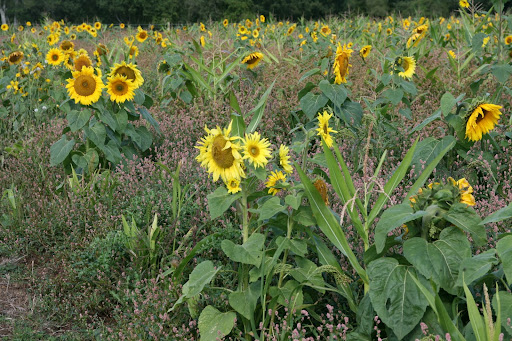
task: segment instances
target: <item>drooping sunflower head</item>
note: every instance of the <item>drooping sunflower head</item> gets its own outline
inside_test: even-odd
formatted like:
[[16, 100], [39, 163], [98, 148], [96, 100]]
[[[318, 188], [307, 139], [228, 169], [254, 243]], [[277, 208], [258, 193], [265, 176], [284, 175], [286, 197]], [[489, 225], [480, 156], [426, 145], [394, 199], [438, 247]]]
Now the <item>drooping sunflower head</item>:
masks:
[[332, 114], [328, 114], [327, 111], [324, 111], [323, 114], [319, 113], [318, 114], [319, 127], [316, 130], [318, 131], [317, 135], [322, 137], [326, 144], [329, 148], [333, 146], [332, 145], [333, 141], [331, 136], [330, 133], [336, 133], [338, 132], [333, 130], [333, 129], [329, 127], [329, 120], [332, 116]]
[[268, 162], [268, 160], [271, 156], [270, 147], [270, 142], [266, 138], [262, 138], [258, 132], [255, 132], [251, 134], [245, 135], [245, 139], [243, 139], [243, 144], [242, 148], [244, 156], [243, 159], [248, 159], [250, 163], [257, 167], [265, 167]]
[[409, 78], [409, 80], [413, 76], [415, 71], [416, 65], [414, 57], [410, 56], [412, 57], [406, 56], [408, 57], [399, 57], [397, 60], [396, 65], [402, 68], [403, 70], [398, 73], [399, 76], [403, 78]]
[[90, 67], [92, 66], [92, 62], [90, 58], [85, 54], [80, 54], [74, 61], [74, 69], [77, 71], [81, 71], [83, 67]]
[[139, 88], [143, 84], [144, 80], [141, 75], [140, 70], [134, 64], [130, 63], [127, 64], [124, 60], [121, 64], [116, 63], [111, 69], [109, 76], [117, 75], [121, 75], [126, 77], [128, 81], [132, 81], [134, 83], [135, 89]]
[[338, 84], [345, 83], [347, 82], [346, 77], [349, 73], [349, 67], [352, 65], [348, 63], [353, 49], [348, 48], [346, 44], [342, 46], [341, 43], [338, 43], [335, 59], [334, 65], [335, 83]]
[[22, 60], [24, 57], [24, 53], [21, 51], [13, 51], [8, 57], [8, 61], [10, 65], [19, 64], [20, 64]]
[[108, 82], [106, 86], [107, 88], [107, 92], [110, 96], [111, 101], [114, 101], [118, 103], [122, 103], [128, 100], [132, 100], [135, 94], [134, 91], [134, 86], [132, 82], [127, 80], [125, 76], [117, 75], [108, 78]]
[[145, 41], [148, 37], [148, 34], [146, 30], [140, 29], [136, 35], [136, 39], [141, 43]]
[[481, 140], [483, 135], [486, 134], [493, 129], [498, 122], [501, 115], [500, 109], [503, 107], [498, 105], [482, 102], [472, 110], [471, 109], [469, 114], [466, 119], [466, 128], [465, 137], [471, 141], [477, 141]]
[[247, 65], [247, 69], [252, 69], [254, 68], [263, 60], [264, 56], [262, 53], [258, 52], [255, 52], [251, 53], [244, 58], [241, 63]]
[[196, 147], [200, 152], [196, 159], [207, 171], [213, 175], [213, 180], [216, 181], [220, 178], [225, 182], [232, 179], [239, 179], [245, 176], [242, 157], [239, 151], [241, 148], [237, 141], [240, 138], [236, 136], [230, 136], [232, 122], [224, 130], [219, 127], [210, 130], [206, 127], [207, 136], [203, 137]]
[[70, 98], [83, 105], [89, 105], [98, 101], [101, 96], [102, 90], [105, 86], [99, 76], [95, 75], [93, 67], [84, 66], [80, 71], [73, 71], [73, 79], [68, 79], [68, 84], [66, 85]]
[[100, 43], [97, 46], [96, 51], [95, 51], [97, 56], [99, 56], [106, 55], [106, 54], [108, 51], [107, 47], [104, 44]]
[[372, 47], [371, 45], [364, 45], [359, 52], [361, 58], [365, 59], [367, 58], [371, 51]]
[[274, 195], [278, 194], [281, 190], [281, 188], [277, 188], [274, 186], [280, 182], [286, 182], [286, 177], [283, 173], [282, 171], [272, 171], [265, 184], [268, 189], [269, 187], [268, 193]]
[[139, 50], [137, 46], [136, 45], [132, 45], [132, 47], [131, 45], [128, 52], [129, 54], [129, 58], [133, 58], [138, 56], [139, 54]]
[[324, 180], [322, 179], [317, 179], [313, 184], [319, 193], [321, 195], [322, 199], [326, 205], [329, 205], [328, 192], [327, 186]]
[[46, 56], [46, 60], [48, 64], [56, 66], [60, 64], [65, 61], [65, 56], [61, 49], [53, 48], [51, 49], [50, 49]]
[[512, 35], [507, 35], [509, 36], [505, 37], [505, 44], [508, 45], [512, 44]]
[[290, 174], [293, 172], [293, 169], [289, 162], [290, 156], [288, 155], [289, 151], [288, 147], [284, 145], [281, 145], [279, 149], [279, 162], [285, 173]]
[[74, 43], [70, 41], [66, 40], [63, 40], [60, 45], [60, 49], [64, 51], [73, 50], [74, 48]]

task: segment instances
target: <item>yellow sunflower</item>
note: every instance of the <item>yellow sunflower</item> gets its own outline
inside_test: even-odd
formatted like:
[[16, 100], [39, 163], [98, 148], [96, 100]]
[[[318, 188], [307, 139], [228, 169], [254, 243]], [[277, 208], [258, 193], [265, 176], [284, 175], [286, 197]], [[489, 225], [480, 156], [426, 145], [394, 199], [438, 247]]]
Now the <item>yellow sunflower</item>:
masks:
[[352, 64], [349, 64], [349, 60], [351, 53], [354, 51], [345, 45], [342, 46], [341, 43], [338, 43], [335, 59], [334, 65], [335, 83], [338, 84], [345, 83], [347, 82], [346, 77], [349, 73], [349, 68]]
[[372, 47], [371, 45], [364, 45], [359, 52], [359, 53], [360, 56], [363, 60], [367, 58], [371, 51]]
[[230, 24], [229, 23], [228, 19], [224, 19], [223, 24], [224, 27], [226, 27]]
[[510, 36], [505, 37], [505, 44], [508, 45], [512, 44], [512, 35], [508, 35]]
[[320, 30], [320, 33], [325, 37], [326, 37], [331, 34], [332, 31], [331, 30], [328, 25], [324, 25]]
[[233, 178], [235, 179], [229, 179], [229, 180], [225, 182], [225, 184], [228, 190], [228, 193], [233, 194], [234, 194], [241, 191], [240, 182], [240, 181], [241, 180]]
[[252, 31], [253, 38], [258, 38], [259, 36], [259, 31], [260, 30], [256, 29]]
[[257, 167], [265, 167], [268, 162], [268, 158], [272, 157], [271, 156], [270, 149], [270, 142], [266, 138], [262, 138], [258, 132], [253, 133], [248, 135], [246, 134], [243, 140], [243, 145], [242, 149], [244, 154], [243, 160], [248, 159], [250, 163]]
[[132, 100], [135, 94], [134, 91], [134, 86], [132, 82], [127, 80], [126, 76], [119, 75], [115, 75], [108, 78], [108, 82], [106, 86], [107, 88], [107, 92], [110, 96], [110, 100], [118, 103], [122, 103], [128, 100]]
[[94, 74], [94, 68], [85, 66], [79, 71], [72, 71], [73, 78], [67, 80], [68, 84], [66, 85], [70, 98], [83, 105], [89, 105], [98, 101], [102, 94], [102, 90], [105, 86], [100, 77]]
[[463, 8], [468, 8], [469, 6], [469, 4], [467, 0], [460, 0], [459, 3], [460, 7]]
[[318, 135], [322, 137], [326, 144], [329, 148], [332, 147], [333, 140], [330, 134], [331, 132], [333, 133], [337, 133], [337, 131], [335, 131], [331, 128], [329, 126], [329, 120], [332, 116], [332, 114], [328, 114], [326, 110], [325, 112], [324, 110], [323, 115], [319, 113], [318, 116], [319, 126], [316, 130], [318, 131]]
[[92, 66], [92, 62], [90, 58], [86, 55], [84, 54], [80, 54], [74, 61], [74, 69], [77, 71], [81, 71], [83, 67], [90, 67]]
[[125, 27], [125, 24], [123, 23], [122, 23], [118, 26], [122, 29], [126, 28]]
[[264, 15], [260, 15], [260, 17], [259, 18], [261, 23], [264, 23], [265, 21], [265, 16]]
[[121, 64], [116, 63], [111, 69], [109, 76], [112, 76], [118, 74], [126, 77], [126, 78], [134, 83], [135, 89], [139, 88], [143, 84], [144, 80], [139, 69], [132, 63], [127, 64], [124, 60]]
[[137, 41], [139, 41], [141, 43], [145, 41], [148, 37], [147, 31], [144, 30], [139, 27], [139, 30], [135, 37], [136, 37]]
[[8, 62], [10, 65], [19, 64], [20, 64], [22, 60], [24, 57], [24, 53], [21, 51], [14, 51], [16, 52], [12, 52], [8, 57]]
[[450, 50], [447, 52], [450, 57], [454, 59], [458, 58], [457, 57], [455, 53], [451, 50]]
[[290, 174], [293, 172], [293, 169], [289, 162], [290, 156], [288, 155], [289, 151], [288, 147], [284, 145], [281, 145], [279, 149], [279, 161], [281, 166], [285, 172], [285, 173]]
[[234, 179], [239, 179], [245, 176], [242, 157], [239, 151], [241, 148], [237, 141], [240, 138], [236, 136], [230, 136], [231, 132], [232, 122], [230, 122], [229, 126], [223, 130], [219, 127], [210, 130], [206, 127], [207, 136], [201, 139], [196, 147], [200, 152], [196, 159], [207, 172], [213, 174], [213, 180], [216, 181], [220, 178], [225, 182]]
[[258, 52], [253, 52], [255, 53], [251, 53], [244, 58], [241, 63], [244, 64], [246, 64], [248, 69], [252, 69], [256, 67], [261, 61], [264, 57], [264, 56], [262, 53]]
[[48, 64], [56, 66], [60, 64], [65, 61], [65, 56], [63, 52], [59, 49], [55, 48], [51, 48], [53, 49], [50, 49], [46, 56], [46, 60]]
[[271, 174], [267, 180], [265, 184], [268, 189], [269, 187], [268, 193], [274, 195], [275, 195], [281, 191], [281, 188], [275, 188], [274, 186], [279, 182], [286, 182], [286, 176], [281, 172], [283, 171], [272, 171]]
[[9, 28], [8, 24], [2, 24], [1, 26], [1, 30], [3, 31], [7, 31]]
[[94, 23], [94, 27], [96, 30], [100, 30], [102, 26], [101, 22], [96, 22]]
[[403, 69], [404, 70], [399, 72], [398, 75], [403, 78], [407, 78], [411, 79], [414, 74], [416, 66], [415, 60], [413, 56], [409, 57], [402, 57], [398, 58], [398, 65], [402, 67]]
[[136, 45], [132, 45], [129, 49], [129, 58], [133, 58], [138, 56], [139, 54], [139, 50], [137, 46]]
[[471, 141], [477, 141], [481, 140], [483, 135], [487, 133], [495, 127], [500, 117], [501, 113], [499, 110], [503, 107], [498, 105], [486, 103], [482, 103], [475, 108], [467, 118], [466, 126], [466, 130], [465, 137]]
[[74, 48], [74, 43], [70, 41], [66, 40], [63, 40], [60, 45], [60, 49], [64, 51], [73, 50]]

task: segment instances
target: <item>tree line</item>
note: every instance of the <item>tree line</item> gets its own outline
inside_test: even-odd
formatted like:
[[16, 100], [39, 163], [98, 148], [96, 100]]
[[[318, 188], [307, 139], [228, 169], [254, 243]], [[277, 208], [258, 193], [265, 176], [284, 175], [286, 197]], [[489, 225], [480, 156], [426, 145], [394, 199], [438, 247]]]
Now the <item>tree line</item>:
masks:
[[[122, 23], [135, 25], [142, 24], [187, 23], [212, 20], [217, 21], [225, 19], [238, 21], [247, 18], [253, 18], [260, 14], [280, 20], [320, 19], [333, 15], [343, 15], [362, 14], [378, 17], [382, 17], [393, 13], [405, 16], [427, 16], [431, 17], [448, 16], [459, 8], [459, 0], [311, 0], [194, 0], [190, 1], [176, 0], [160, 0], [156, 1], [134, 0], [0, 0], [0, 12], [2, 23], [14, 25], [28, 21], [36, 23], [48, 18], [56, 20], [64, 19], [66, 22], [75, 23], [89, 22], [97, 20], [108, 24], [112, 23], [117, 24]], [[483, 9], [488, 9], [492, 4], [493, 0], [481, 0], [478, 5]]]

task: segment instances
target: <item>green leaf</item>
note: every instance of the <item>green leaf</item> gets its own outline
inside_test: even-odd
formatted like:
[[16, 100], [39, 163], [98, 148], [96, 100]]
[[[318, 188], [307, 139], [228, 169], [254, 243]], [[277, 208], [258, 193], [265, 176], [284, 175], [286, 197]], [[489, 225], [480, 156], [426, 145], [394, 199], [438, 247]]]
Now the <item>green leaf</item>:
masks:
[[273, 287], [270, 288], [270, 293], [272, 297], [278, 297], [278, 303], [286, 307], [291, 311], [296, 310], [302, 306], [304, 297], [303, 296], [302, 287], [297, 281], [293, 280], [288, 280], [281, 288]]
[[403, 247], [404, 255], [409, 262], [427, 279], [431, 279], [449, 293], [456, 294], [456, 282], [458, 278], [460, 263], [465, 259], [471, 257], [471, 250], [469, 242], [465, 234], [456, 227], [445, 228], [441, 233], [440, 239], [432, 243], [428, 243], [424, 238], [413, 238], [405, 241]]
[[463, 278], [466, 283], [469, 284], [487, 274], [492, 267], [498, 263], [496, 256], [496, 251], [492, 249], [479, 254], [474, 256], [470, 258], [465, 259], [460, 263], [459, 272], [459, 277], [457, 283], [458, 287], [463, 285]]
[[455, 106], [457, 102], [455, 98], [450, 92], [446, 92], [441, 98], [441, 110], [442, 112], [445, 116], [449, 114], [454, 106]]
[[85, 126], [85, 125], [89, 120], [92, 114], [90, 109], [85, 109], [80, 111], [76, 110], [72, 110], [68, 113], [66, 117], [68, 121], [68, 125], [70, 128], [72, 132], [74, 132], [80, 129]]
[[273, 82], [265, 92], [260, 99], [257, 104], [247, 115], [248, 116], [252, 114], [253, 114], [251, 121], [247, 127], [246, 133], [252, 133], [255, 131], [262, 119], [267, 101], [268, 97], [270, 94], [272, 90], [275, 83], [275, 79]]
[[509, 205], [493, 213], [488, 216], [481, 222], [479, 223], [482, 225], [501, 221], [512, 218], [512, 201]]
[[321, 73], [321, 70], [318, 68], [314, 68], [303, 74], [299, 80], [299, 83], [306, 79], [307, 78], [311, 76], [316, 75]]
[[161, 133], [158, 122], [155, 120], [148, 110], [144, 107], [140, 107], [138, 110], [138, 111], [144, 119], [150, 123], [152, 127], [156, 130], [157, 133]]
[[508, 235], [497, 242], [496, 249], [498, 255], [501, 261], [508, 284], [512, 286], [512, 235]]
[[96, 121], [92, 127], [84, 127], [84, 131], [86, 135], [86, 137], [90, 139], [95, 145], [101, 148], [105, 143], [106, 134], [106, 130], [104, 124], [98, 121]]
[[414, 96], [417, 94], [417, 90], [413, 82], [405, 81], [407, 80], [402, 80], [400, 84], [403, 90], [408, 93]]
[[506, 83], [512, 73], [512, 65], [506, 64], [502, 64], [498, 65], [494, 65], [491, 69], [492, 74], [493, 74], [500, 83]]
[[[434, 160], [438, 158], [440, 154], [444, 155], [442, 152], [449, 146], [455, 145], [456, 141], [455, 137], [450, 135], [442, 138], [443, 139], [438, 140], [432, 137], [429, 137], [419, 142], [413, 157], [411, 164], [414, 165], [416, 174], [420, 174], [422, 171], [422, 163], [426, 167]], [[446, 152], [451, 149], [450, 147]]]
[[[500, 304], [499, 304], [501, 312], [502, 319], [501, 320], [501, 325], [504, 329], [508, 330], [508, 333], [512, 335], [512, 327], [508, 325], [507, 319], [512, 317], [512, 293], [505, 291], [499, 291], [499, 296]], [[498, 304], [496, 294], [492, 300], [492, 305], [495, 311], [498, 311]]]
[[316, 290], [323, 294], [325, 290], [318, 289], [325, 286], [325, 283], [323, 279], [321, 271], [316, 271], [318, 268], [315, 263], [305, 258], [300, 257], [296, 257], [296, 262], [298, 267], [290, 270], [290, 275], [296, 280], [300, 283], [306, 285], [310, 286], [317, 287]]
[[279, 245], [282, 243], [285, 243], [284, 249], [288, 249], [291, 251], [295, 254], [301, 257], [304, 257], [307, 252], [307, 244], [304, 240], [300, 239], [290, 239], [280, 236], [279, 235], [276, 239], [276, 244]]
[[235, 194], [229, 194], [224, 186], [219, 187], [213, 192], [207, 195], [208, 203], [210, 214], [212, 220], [220, 216], [231, 206], [233, 202], [240, 198], [241, 198], [242, 194], [240, 192]]
[[241, 116], [242, 114], [238, 101], [232, 89], [229, 93], [230, 104], [231, 108], [236, 111], [237, 114]]
[[150, 148], [152, 144], [152, 135], [145, 126], [140, 126], [136, 128], [136, 131], [139, 137], [139, 141], [138, 146], [143, 152]]
[[214, 341], [218, 340], [229, 334], [234, 326], [235, 323], [236, 313], [232, 312], [221, 313], [221, 312], [212, 306], [207, 306], [201, 313], [199, 317], [198, 324], [200, 336], [200, 341]]
[[405, 92], [401, 89], [395, 88], [396, 89], [388, 88], [381, 94], [386, 98], [394, 105], [398, 105], [401, 101]]
[[232, 135], [235, 136], [244, 137], [246, 126], [242, 116], [236, 113], [232, 113], [231, 115], [232, 125]]
[[484, 321], [482, 317], [471, 293], [464, 280], [462, 280], [464, 291], [465, 292], [468, 311], [471, 325], [472, 325], [473, 331], [477, 341], [486, 341], [487, 339], [486, 337]]
[[222, 240], [221, 247], [224, 252], [232, 261], [239, 262], [245, 264], [251, 264], [258, 267], [260, 266], [263, 252], [263, 248], [265, 240], [265, 235], [258, 233], [253, 233], [246, 242], [241, 245], [234, 244], [231, 240]]
[[297, 209], [300, 207], [302, 200], [302, 192], [296, 195], [287, 195], [285, 198], [285, 203], [290, 206], [295, 210], [299, 210]]
[[400, 265], [396, 259], [392, 258], [381, 258], [370, 263], [368, 267], [368, 275], [370, 279], [370, 289], [369, 293], [373, 307], [379, 317], [387, 326], [391, 328], [398, 338], [401, 339], [415, 328], [416, 325], [420, 322], [428, 304], [428, 301], [415, 283], [412, 277], [417, 277], [416, 270], [410, 266]]
[[144, 102], [145, 98], [144, 94], [140, 89], [136, 89], [134, 93], [135, 93], [134, 100], [138, 105], [142, 105]]
[[408, 134], [410, 135], [415, 132], [417, 131], [421, 131], [425, 126], [434, 121], [442, 118], [441, 111], [442, 110], [436, 110], [434, 113], [419, 124], [412, 129]]
[[310, 120], [313, 120], [319, 111], [324, 108], [327, 103], [329, 99], [325, 95], [321, 94], [317, 95], [309, 92], [300, 99], [301, 109]]
[[189, 276], [189, 280], [183, 285], [182, 293], [183, 297], [187, 298], [191, 298], [201, 293], [204, 287], [211, 282], [211, 281], [220, 269], [220, 267], [216, 269], [215, 268], [212, 262], [208, 260], [202, 262], [196, 266]]
[[458, 203], [451, 206], [449, 210], [444, 217], [447, 221], [464, 230], [464, 231], [469, 232], [477, 244], [477, 245], [481, 246], [485, 244], [487, 240], [485, 229], [481, 224], [480, 226], [481, 219], [473, 209], [462, 203]]
[[67, 157], [73, 148], [75, 143], [74, 139], [68, 141], [65, 135], [62, 135], [61, 139], [53, 144], [50, 149], [50, 165], [55, 166], [63, 162]]
[[98, 117], [102, 122], [107, 124], [113, 131], [117, 131], [118, 127], [118, 126], [117, 122], [108, 110], [101, 110], [103, 111], [98, 111]]
[[261, 284], [258, 280], [258, 282], [252, 283], [246, 290], [233, 292], [229, 294], [229, 303], [233, 309], [248, 320], [252, 320], [258, 299], [260, 296]]
[[296, 213], [292, 216], [292, 219], [296, 222], [304, 226], [312, 226], [317, 224], [316, 219], [314, 218], [312, 209], [308, 206], [300, 206]]
[[347, 92], [345, 88], [342, 84], [331, 84], [326, 80], [322, 80], [319, 84], [319, 88], [328, 99], [332, 101], [335, 106], [341, 106], [347, 98]]
[[413, 212], [413, 210], [409, 204], [399, 204], [391, 207], [384, 211], [380, 219], [375, 228], [375, 240], [376, 250], [378, 253], [382, 252], [385, 244], [388, 233], [397, 228], [408, 222], [419, 218], [425, 215], [427, 213], [424, 211]]
[[120, 133], [124, 133], [125, 130], [128, 123], [128, 116], [127, 112], [123, 109], [120, 109], [114, 116], [115, 121], [116, 119], [117, 127], [117, 131]]
[[258, 219], [259, 221], [269, 219], [279, 212], [283, 211], [285, 208], [284, 206], [280, 204], [280, 198], [275, 196], [268, 200], [262, 205], [257, 209], [249, 209], [249, 211], [255, 213], [259, 214], [259, 218]]
[[118, 147], [114, 141], [110, 140], [107, 144], [99, 147], [101, 151], [105, 154], [106, 159], [114, 164], [115, 164], [119, 163], [122, 158], [121, 152], [120, 152]]

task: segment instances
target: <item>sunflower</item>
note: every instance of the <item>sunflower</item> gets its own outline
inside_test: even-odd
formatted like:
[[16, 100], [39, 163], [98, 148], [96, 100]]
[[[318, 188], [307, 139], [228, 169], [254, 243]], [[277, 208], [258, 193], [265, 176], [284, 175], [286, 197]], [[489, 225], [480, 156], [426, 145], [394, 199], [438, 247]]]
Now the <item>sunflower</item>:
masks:
[[71, 99], [74, 99], [76, 104], [80, 102], [83, 105], [89, 105], [98, 101], [102, 93], [102, 90], [105, 86], [100, 77], [94, 74], [94, 68], [85, 66], [79, 71], [72, 71], [73, 78], [66, 80], [69, 82], [66, 86]]
[[100, 30], [102, 25], [101, 22], [96, 22], [94, 23], [94, 27], [96, 30]]
[[125, 27], [125, 24], [123, 23], [122, 23], [118, 26], [122, 29], [126, 28]]
[[80, 54], [74, 61], [74, 69], [77, 71], [81, 71], [83, 67], [92, 67], [92, 62], [88, 55], [84, 54]]
[[330, 135], [331, 131], [333, 133], [337, 133], [337, 131], [335, 131], [331, 128], [329, 126], [329, 120], [332, 116], [332, 114], [328, 114], [326, 110], [325, 112], [324, 110], [323, 115], [319, 113], [318, 116], [319, 126], [317, 129], [319, 137], [320, 136], [323, 138], [326, 144], [329, 148], [333, 146], [332, 145], [333, 141], [331, 136]]
[[3, 31], [7, 31], [9, 28], [8, 24], [2, 24], [1, 26], [1, 30]]
[[255, 53], [251, 53], [244, 58], [241, 63], [243, 64], [247, 64], [247, 68], [250, 69], [252, 69], [256, 67], [261, 61], [264, 57], [264, 56], [262, 53], [258, 52], [253, 52]]
[[67, 40], [63, 40], [60, 45], [60, 49], [64, 51], [73, 50], [74, 48], [74, 43], [70, 41]]
[[462, 8], [468, 8], [469, 6], [469, 4], [467, 0], [460, 0], [459, 2], [459, 6]]
[[105, 55], [108, 51], [107, 47], [104, 44], [100, 43], [97, 46], [95, 53], [95, 55], [100, 56]]
[[229, 179], [229, 180], [225, 182], [227, 189], [228, 189], [228, 193], [233, 194], [234, 194], [241, 191], [240, 182], [240, 180], [238, 179], [232, 178], [234, 179]]
[[8, 61], [10, 65], [19, 64], [20, 64], [22, 60], [24, 57], [24, 55], [22, 51], [14, 51], [16, 52], [12, 52], [8, 57]]
[[113, 75], [117, 74], [125, 76], [126, 78], [134, 83], [135, 89], [139, 88], [143, 84], [144, 80], [141, 74], [140, 70], [137, 69], [136, 65], [131, 63], [127, 64], [124, 60], [121, 64], [116, 63], [111, 69], [109, 76], [113, 76]]
[[49, 46], [51, 46], [55, 45], [58, 41], [58, 36], [54, 34], [50, 34], [47, 38], [47, 42]]
[[287, 31], [287, 35], [291, 35], [294, 31], [296, 27], [296, 25], [293, 25], [289, 27]]
[[372, 47], [371, 45], [365, 45], [367, 46], [363, 46], [359, 52], [360, 56], [363, 60], [367, 58], [371, 51]]
[[451, 58], [456, 59], [457, 57], [455, 53], [451, 50], [450, 49], [447, 53]]
[[127, 80], [125, 76], [119, 75], [115, 75], [108, 78], [108, 82], [106, 86], [107, 88], [107, 92], [110, 96], [110, 100], [118, 103], [122, 103], [128, 100], [132, 100], [134, 97], [134, 86], [132, 82]]
[[289, 162], [290, 156], [288, 155], [289, 151], [288, 147], [284, 145], [281, 145], [279, 149], [279, 161], [281, 166], [285, 172], [285, 173], [290, 174], [293, 172], [293, 169]]
[[252, 31], [252, 34], [254, 38], [258, 38], [259, 36], [259, 31], [260, 30], [256, 29]]
[[313, 184], [321, 196], [322, 199], [326, 205], [329, 205], [328, 193], [327, 186], [324, 180], [320, 179], [317, 179]]
[[269, 187], [268, 193], [274, 195], [275, 195], [281, 191], [281, 188], [276, 188], [274, 187], [279, 181], [284, 182], [286, 181], [286, 176], [281, 172], [283, 171], [272, 171], [270, 176], [265, 184], [268, 189]]
[[468, 116], [466, 123], [466, 130], [465, 137], [472, 141], [478, 141], [482, 139], [482, 136], [492, 130], [497, 123], [501, 114], [500, 110], [502, 106], [486, 103], [482, 103], [475, 108]]
[[139, 30], [137, 34], [136, 35], [136, 39], [141, 43], [145, 41], [148, 37], [147, 31], [144, 30], [139, 27]]
[[133, 58], [138, 56], [139, 54], [139, 50], [137, 46], [136, 45], [132, 45], [129, 49], [129, 58]]
[[510, 36], [505, 37], [505, 44], [508, 45], [512, 44], [512, 35], [508, 35]]
[[46, 56], [46, 60], [48, 64], [56, 66], [60, 64], [65, 60], [65, 56], [63, 52], [59, 49], [55, 48], [51, 48], [53, 49], [50, 49]]
[[200, 38], [200, 44], [203, 48], [204, 47], [206, 43], [205, 38], [206, 37], [202, 36]]
[[268, 158], [272, 157], [271, 156], [270, 149], [270, 142], [265, 138], [262, 139], [259, 133], [257, 132], [244, 136], [246, 137], [243, 140], [243, 144], [242, 149], [244, 154], [243, 159], [248, 159], [250, 163], [257, 167], [265, 167], [268, 162]]
[[239, 33], [243, 35], [247, 34], [248, 32], [247, 28], [244, 26], [240, 26], [238, 30]]
[[196, 147], [200, 152], [196, 159], [206, 169], [208, 173], [212, 173], [214, 182], [221, 178], [225, 182], [232, 179], [239, 179], [245, 176], [243, 165], [243, 161], [239, 151], [241, 148], [236, 141], [240, 138], [236, 136], [230, 136], [232, 124], [230, 121], [229, 127], [222, 129], [219, 127], [210, 130], [206, 127], [207, 136], [202, 139]]
[[228, 19], [224, 19], [223, 24], [224, 27], [226, 27], [230, 24], [229, 23]]
[[351, 53], [354, 51], [345, 45], [342, 46], [341, 43], [338, 43], [335, 59], [334, 65], [335, 83], [338, 84], [345, 83], [347, 82], [346, 77], [349, 73], [349, 66], [350, 68], [349, 60]]
[[328, 25], [324, 25], [320, 30], [320, 33], [325, 37], [327, 37], [332, 32]]
[[399, 76], [403, 78], [409, 78], [409, 80], [413, 76], [415, 71], [416, 65], [414, 57], [410, 56], [412, 57], [402, 57], [398, 58], [397, 64], [403, 68], [403, 70], [398, 73]]
[[265, 21], [265, 16], [264, 15], [260, 15], [260, 17], [259, 18], [261, 23], [264, 23]]

